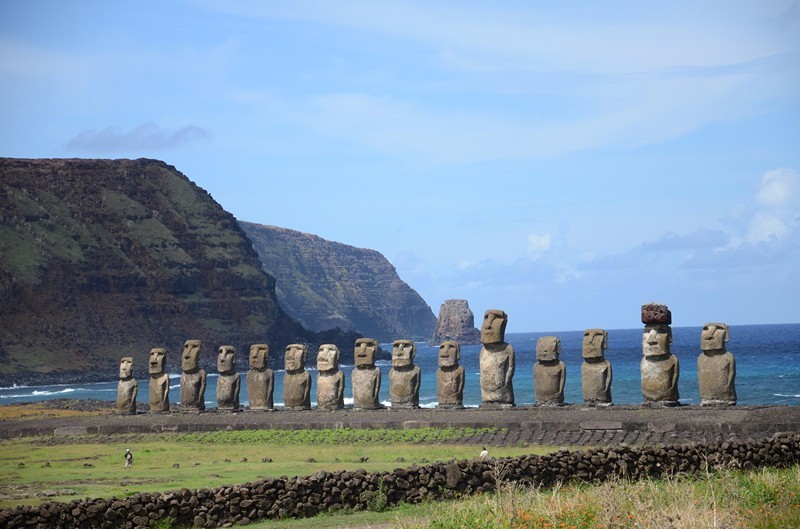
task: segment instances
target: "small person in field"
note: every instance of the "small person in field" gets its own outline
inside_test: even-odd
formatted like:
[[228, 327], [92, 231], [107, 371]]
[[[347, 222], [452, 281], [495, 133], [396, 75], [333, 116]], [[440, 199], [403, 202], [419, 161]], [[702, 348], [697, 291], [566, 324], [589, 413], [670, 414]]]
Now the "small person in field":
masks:
[[124, 469], [127, 470], [133, 467], [133, 458], [131, 450], [128, 448], [127, 450], [126, 448]]
[[489, 454], [486, 448], [484, 446], [482, 450], [480, 453], [479, 458], [481, 462], [486, 462], [489, 458]]

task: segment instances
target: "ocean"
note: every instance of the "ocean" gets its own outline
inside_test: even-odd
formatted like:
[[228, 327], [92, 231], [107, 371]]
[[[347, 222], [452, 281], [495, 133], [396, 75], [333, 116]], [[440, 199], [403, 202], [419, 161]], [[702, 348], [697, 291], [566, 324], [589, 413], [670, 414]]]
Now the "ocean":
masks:
[[[800, 324], [731, 325], [731, 336], [727, 348], [735, 357], [737, 366], [736, 387], [739, 405], [800, 405]], [[554, 332], [507, 333], [506, 340], [515, 347], [516, 367], [513, 381], [517, 405], [534, 405], [533, 372], [536, 342], [540, 336], [553, 335], [559, 337], [562, 343], [561, 359], [566, 365], [565, 403], [582, 403], [582, 395], [580, 375], [582, 362], [581, 351], [583, 331]], [[642, 403], [640, 371], [642, 328], [634, 329], [608, 330], [609, 340], [606, 358], [611, 362], [613, 371], [612, 396], [615, 404], [638, 404]], [[116, 400], [117, 384], [116, 373], [109, 373], [109, 382], [0, 388], [0, 405], [60, 398]], [[680, 364], [679, 393], [683, 404], [699, 404], [697, 369], [701, 327], [673, 327], [672, 352], [678, 357]], [[415, 362], [421, 369], [420, 406], [436, 407], [436, 378], [438, 348], [418, 342]], [[461, 364], [465, 369], [464, 406], [476, 407], [481, 403], [478, 364], [480, 345], [464, 345], [461, 350]], [[149, 378], [145, 366], [137, 365], [133, 372], [139, 383], [138, 402], [147, 403]], [[391, 361], [380, 361], [377, 365], [382, 369], [381, 402], [390, 406], [388, 373], [391, 368]], [[209, 373], [205, 396], [207, 408], [216, 408], [216, 374]], [[282, 389], [283, 370], [275, 370], [274, 402], [276, 406], [283, 406]], [[346, 378], [345, 404], [353, 404], [350, 374], [354, 365], [341, 365]], [[180, 373], [173, 373], [171, 377], [170, 403], [179, 403]], [[246, 376], [242, 371], [241, 404], [247, 406]], [[312, 400], [315, 401], [316, 385], [314, 381], [311, 392]], [[316, 380], [316, 369], [309, 368], [312, 380]], [[391, 350], [391, 344], [381, 344], [384, 349]]]

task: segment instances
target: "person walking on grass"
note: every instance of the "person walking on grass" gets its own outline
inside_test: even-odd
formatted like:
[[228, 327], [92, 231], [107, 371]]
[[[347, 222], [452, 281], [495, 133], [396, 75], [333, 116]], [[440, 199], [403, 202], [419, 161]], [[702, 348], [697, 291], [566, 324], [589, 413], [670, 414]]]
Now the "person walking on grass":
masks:
[[127, 470], [133, 467], [133, 458], [131, 450], [128, 448], [127, 450], [126, 448], [124, 469]]
[[486, 448], [484, 446], [482, 450], [480, 453], [479, 458], [481, 462], [486, 462], [489, 458], [489, 454]]

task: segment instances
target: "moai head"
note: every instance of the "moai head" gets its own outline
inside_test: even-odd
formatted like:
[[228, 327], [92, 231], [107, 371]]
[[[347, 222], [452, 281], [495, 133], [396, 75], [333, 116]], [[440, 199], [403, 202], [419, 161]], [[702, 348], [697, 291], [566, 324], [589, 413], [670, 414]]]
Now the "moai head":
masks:
[[162, 348], [154, 348], [150, 350], [149, 365], [149, 374], [160, 374], [164, 373], [166, 365], [166, 349]]
[[317, 358], [317, 367], [320, 372], [326, 371], [337, 370], [339, 367], [339, 360], [340, 352], [337, 346], [333, 344], [322, 344], [319, 348]]
[[661, 323], [647, 323], [644, 328], [642, 342], [643, 356], [660, 356], [670, 354], [670, 346], [672, 342], [672, 332], [669, 325]]
[[236, 353], [234, 346], [224, 345], [219, 347], [217, 361], [217, 369], [219, 373], [227, 373], [235, 371]]
[[536, 349], [536, 355], [537, 361], [557, 361], [561, 352], [561, 343], [560, 339], [554, 336], [545, 336], [538, 339]]
[[119, 379], [127, 379], [132, 377], [133, 371], [133, 357], [123, 357], [120, 359], [119, 372]]
[[701, 336], [701, 350], [706, 351], [723, 350], [730, 337], [730, 333], [728, 325], [724, 323], [712, 322], [704, 324]]
[[413, 366], [413, 360], [416, 353], [415, 343], [411, 340], [396, 340], [393, 342], [392, 361], [392, 367], [408, 367]]
[[458, 366], [461, 355], [460, 350], [460, 344], [455, 341], [445, 341], [440, 344], [438, 362], [439, 367], [454, 367]]
[[582, 355], [584, 359], [600, 358], [604, 358], [604, 352], [608, 345], [608, 332], [603, 329], [586, 329], [583, 336]]
[[285, 367], [286, 371], [296, 371], [304, 369], [305, 366], [308, 348], [306, 344], [291, 344], [286, 347], [285, 354]]
[[374, 367], [375, 359], [378, 347], [378, 343], [376, 339], [368, 338], [361, 338], [356, 340], [354, 354], [356, 367]]
[[268, 344], [253, 344], [250, 349], [249, 356], [249, 367], [254, 370], [261, 371], [266, 369], [269, 352], [269, 348]]
[[185, 341], [181, 359], [181, 367], [183, 372], [191, 373], [199, 368], [199, 356], [201, 348], [201, 340], [194, 340], [190, 339]]
[[481, 342], [485, 344], [503, 343], [507, 321], [507, 316], [505, 312], [501, 310], [491, 309], [485, 312], [481, 332]]

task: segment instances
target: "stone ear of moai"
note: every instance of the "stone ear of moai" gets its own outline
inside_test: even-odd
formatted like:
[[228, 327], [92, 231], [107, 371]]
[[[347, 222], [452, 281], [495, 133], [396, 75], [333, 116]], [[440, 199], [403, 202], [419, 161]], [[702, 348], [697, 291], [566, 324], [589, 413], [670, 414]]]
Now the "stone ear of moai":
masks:
[[[679, 361], [669, 348], [672, 342], [671, 312], [665, 304], [649, 303], [642, 306], [641, 317], [644, 327], [642, 338], [641, 385], [644, 406], [679, 406]], [[482, 407], [491, 409], [514, 407], [513, 379], [515, 368], [515, 348], [505, 342], [506, 312], [493, 309], [486, 311], [481, 331], [482, 345], [479, 355], [479, 367]], [[729, 325], [719, 322], [710, 322], [703, 325], [700, 340], [701, 355], [697, 358], [701, 406], [734, 406], [737, 402], [735, 383], [736, 370], [735, 357], [725, 349], [730, 337]], [[609, 343], [609, 333], [600, 327], [583, 331], [581, 381], [584, 403], [590, 407], [611, 405], [612, 365], [604, 355]], [[555, 336], [544, 336], [537, 340], [533, 377], [536, 405], [563, 405], [567, 366], [560, 360], [561, 340]], [[421, 369], [414, 364], [416, 345], [412, 340], [394, 340], [392, 355], [392, 368], [389, 372], [391, 407], [399, 409], [419, 408]], [[373, 338], [359, 338], [355, 343], [355, 367], [351, 373], [354, 410], [371, 410], [385, 408], [380, 402], [381, 370], [375, 364], [379, 343]], [[443, 341], [439, 347], [436, 381], [438, 408], [462, 408], [466, 370], [460, 365], [461, 345], [454, 341]], [[320, 411], [344, 409], [345, 376], [339, 368], [340, 351], [335, 344], [322, 344], [317, 355], [317, 400]], [[283, 383], [284, 410], [310, 410], [311, 377], [305, 367], [309, 347], [304, 344], [291, 344], [286, 347], [284, 362], [286, 370]], [[273, 410], [274, 373], [267, 367], [269, 360], [269, 344], [253, 344], [250, 349], [247, 383], [249, 411]], [[206, 374], [199, 366], [200, 340], [186, 340], [181, 359], [181, 411], [203, 411]], [[236, 349], [232, 346], [221, 346], [218, 351], [217, 405], [219, 411], [239, 411], [240, 376], [236, 371]], [[150, 413], [169, 413], [169, 377], [166, 371], [166, 348], [153, 348], [148, 361]], [[133, 357], [121, 357], [119, 368], [116, 413], [135, 414], [138, 383], [133, 376]]]

